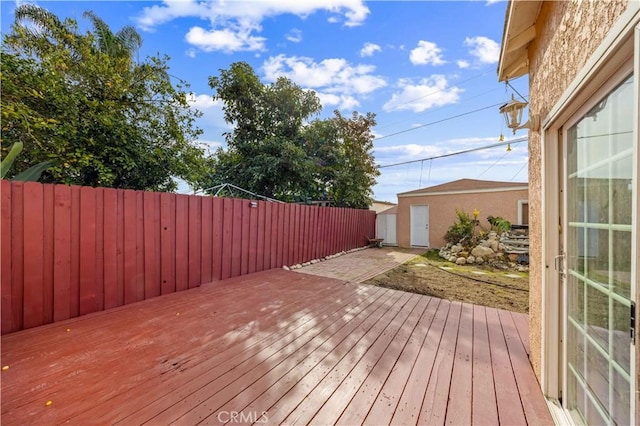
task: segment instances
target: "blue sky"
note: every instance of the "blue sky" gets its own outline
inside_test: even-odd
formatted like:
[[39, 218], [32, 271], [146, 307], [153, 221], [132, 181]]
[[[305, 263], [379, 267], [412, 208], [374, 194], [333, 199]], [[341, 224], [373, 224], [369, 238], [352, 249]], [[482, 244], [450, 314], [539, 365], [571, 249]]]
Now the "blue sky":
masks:
[[[344, 114], [374, 112], [377, 118], [374, 156], [378, 164], [385, 165], [446, 154], [496, 143], [502, 131], [506, 139], [527, 136], [523, 129], [515, 136], [506, 128], [496, 106], [509, 100], [513, 91], [497, 81], [496, 70], [507, 2], [500, 1], [406, 1], [314, 0], [200, 1], [172, 1], [34, 2], [62, 17], [74, 17], [84, 29], [89, 25], [81, 16], [84, 11], [93, 10], [115, 30], [125, 25], [134, 25], [145, 39], [139, 57], [160, 53], [170, 55], [170, 73], [190, 83], [193, 94], [193, 106], [205, 113], [198, 123], [204, 132], [198, 143], [211, 152], [224, 144], [222, 133], [230, 129], [222, 118], [221, 104], [212, 100], [207, 79], [237, 61], [247, 61], [266, 84], [284, 75], [304, 88], [316, 90], [324, 107], [319, 118], [331, 116], [336, 108]], [[510, 152], [501, 147], [414, 164], [383, 168], [373, 194], [377, 200], [395, 201], [397, 193], [464, 178], [523, 182], [527, 180], [527, 143], [517, 143]], [[16, 2], [2, 1], [2, 33], [9, 31]], [[521, 95], [527, 96], [528, 82], [523, 78], [510, 82]], [[188, 192], [188, 188], [181, 184], [180, 192]]]

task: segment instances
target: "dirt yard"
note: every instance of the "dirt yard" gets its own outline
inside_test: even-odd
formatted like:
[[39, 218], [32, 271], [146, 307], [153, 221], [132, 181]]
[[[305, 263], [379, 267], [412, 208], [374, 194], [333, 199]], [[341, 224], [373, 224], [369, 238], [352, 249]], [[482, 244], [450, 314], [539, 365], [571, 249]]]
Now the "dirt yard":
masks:
[[456, 265], [439, 258], [437, 252], [432, 250], [383, 274], [377, 276], [364, 283], [428, 295], [450, 300], [454, 300], [524, 313], [528, 313], [529, 279], [528, 273], [509, 271], [499, 271], [476, 265]]

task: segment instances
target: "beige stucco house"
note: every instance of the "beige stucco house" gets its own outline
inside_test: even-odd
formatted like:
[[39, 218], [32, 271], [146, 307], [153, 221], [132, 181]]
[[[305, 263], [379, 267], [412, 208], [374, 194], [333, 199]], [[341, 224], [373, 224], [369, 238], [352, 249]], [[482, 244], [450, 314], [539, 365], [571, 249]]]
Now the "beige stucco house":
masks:
[[456, 221], [456, 209], [470, 214], [476, 209], [480, 211], [479, 218], [481, 226], [489, 229], [490, 225], [486, 220], [487, 216], [501, 217], [515, 224], [526, 224], [528, 220], [528, 183], [489, 181], [469, 179], [462, 179], [451, 182], [398, 194], [397, 221], [397, 244], [402, 247], [432, 247], [439, 248], [445, 245], [444, 237], [448, 229]]
[[371, 200], [371, 204], [369, 208], [369, 210], [373, 210], [377, 214], [394, 207], [396, 204], [391, 202], [375, 200]]
[[508, 3], [498, 71], [500, 82], [529, 75], [529, 146], [530, 304], [531, 361], [557, 422], [561, 424], [639, 424], [638, 344], [635, 332], [638, 328], [638, 315], [631, 316], [639, 298], [640, 237], [638, 232], [639, 192], [638, 176], [639, 152], [640, 2], [636, 0], [596, 1], [512, 1]]

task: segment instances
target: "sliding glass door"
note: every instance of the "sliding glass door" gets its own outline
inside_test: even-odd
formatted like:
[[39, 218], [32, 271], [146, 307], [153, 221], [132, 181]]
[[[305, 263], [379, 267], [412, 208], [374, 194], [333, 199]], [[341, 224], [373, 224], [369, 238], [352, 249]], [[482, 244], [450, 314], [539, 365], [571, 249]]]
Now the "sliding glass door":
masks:
[[633, 299], [631, 278], [632, 246], [635, 236], [632, 226], [632, 196], [636, 186], [633, 180], [634, 126], [634, 78], [632, 74], [595, 104], [591, 110], [577, 118], [564, 129], [565, 153], [565, 191], [566, 213], [564, 220], [567, 273], [565, 291], [564, 351], [565, 355], [563, 405], [576, 423], [630, 425], [633, 418], [631, 411], [634, 381], [632, 364], [635, 356], [630, 335], [630, 311]]

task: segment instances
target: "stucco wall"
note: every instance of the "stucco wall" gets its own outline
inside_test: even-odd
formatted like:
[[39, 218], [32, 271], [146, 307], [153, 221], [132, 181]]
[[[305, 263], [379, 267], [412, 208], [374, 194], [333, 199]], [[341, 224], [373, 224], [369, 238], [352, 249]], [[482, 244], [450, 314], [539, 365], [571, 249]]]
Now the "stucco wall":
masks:
[[516, 225], [518, 217], [518, 200], [528, 200], [528, 190], [513, 190], [509, 191], [480, 193], [435, 195], [403, 197], [398, 197], [397, 230], [398, 245], [402, 247], [410, 247], [410, 205], [429, 205], [429, 239], [430, 247], [440, 248], [445, 245], [444, 236], [447, 230], [456, 220], [456, 209], [464, 211], [470, 214], [477, 208], [480, 212], [481, 225], [486, 228], [491, 227], [486, 220], [487, 216], [501, 217]]
[[[529, 48], [530, 74], [530, 112], [539, 114], [542, 122], [606, 35], [613, 24], [626, 8], [627, 0], [609, 1], [562, 1], [544, 2], [536, 23], [536, 39]], [[541, 141], [539, 132], [529, 132], [529, 186], [530, 278], [530, 327], [531, 361], [536, 373], [540, 379], [541, 353], [541, 322], [542, 280], [543, 276], [542, 263], [542, 212], [541, 208], [542, 192], [542, 177]]]

